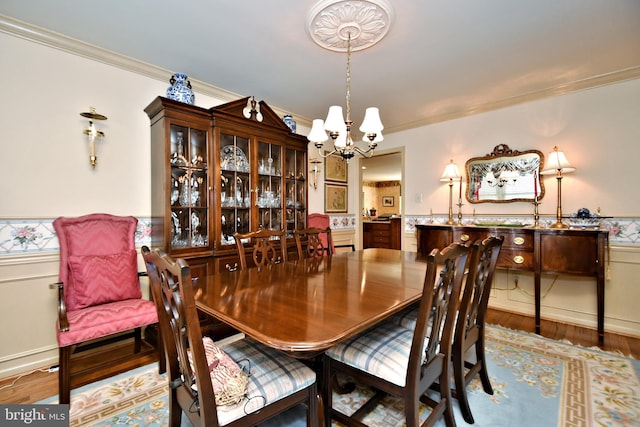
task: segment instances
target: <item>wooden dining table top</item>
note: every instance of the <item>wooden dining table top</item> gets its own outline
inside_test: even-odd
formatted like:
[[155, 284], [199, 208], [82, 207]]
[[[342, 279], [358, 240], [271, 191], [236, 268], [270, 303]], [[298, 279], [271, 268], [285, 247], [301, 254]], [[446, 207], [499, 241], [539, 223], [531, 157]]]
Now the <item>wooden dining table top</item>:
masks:
[[260, 342], [299, 358], [311, 358], [341, 341], [365, 330], [391, 315], [410, 305], [421, 298], [427, 263], [417, 252], [373, 248], [359, 251], [342, 253], [316, 260], [310, 259], [286, 262], [259, 270], [254, 268], [199, 277], [193, 281], [197, 309], [230, 325]]

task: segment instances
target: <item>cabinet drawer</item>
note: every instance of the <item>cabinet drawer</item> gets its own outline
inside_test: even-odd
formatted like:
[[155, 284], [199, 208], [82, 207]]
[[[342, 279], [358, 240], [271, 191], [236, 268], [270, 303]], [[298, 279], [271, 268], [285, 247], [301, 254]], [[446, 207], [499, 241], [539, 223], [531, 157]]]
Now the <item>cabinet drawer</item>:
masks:
[[533, 258], [533, 251], [528, 251], [512, 250], [503, 246], [500, 253], [497, 263], [497, 267], [500, 268], [519, 269], [532, 270], [534, 265]]
[[239, 257], [236, 255], [232, 256], [228, 256], [216, 257], [214, 258], [216, 274], [217, 273], [228, 271], [232, 271], [240, 268], [240, 264]]
[[504, 240], [502, 248], [511, 248], [525, 250], [533, 250], [534, 242], [533, 233], [513, 232], [511, 233], [500, 233], [500, 235], [504, 236]]
[[390, 228], [390, 224], [386, 223], [377, 223], [379, 224], [373, 223], [365, 223], [365, 228], [364, 226], [365, 231], [373, 232], [380, 231], [386, 231], [388, 232]]
[[388, 230], [381, 231], [379, 230], [377, 231], [373, 231], [369, 234], [375, 237], [379, 237], [380, 236], [388, 238], [390, 235], [390, 231]]
[[484, 239], [489, 236], [489, 234], [486, 229], [477, 230], [468, 228], [463, 229], [456, 229], [453, 234], [453, 242], [464, 243], [473, 242]]
[[384, 243], [389, 244], [390, 240], [388, 235], [372, 235], [370, 241], [375, 242], [380, 242]]

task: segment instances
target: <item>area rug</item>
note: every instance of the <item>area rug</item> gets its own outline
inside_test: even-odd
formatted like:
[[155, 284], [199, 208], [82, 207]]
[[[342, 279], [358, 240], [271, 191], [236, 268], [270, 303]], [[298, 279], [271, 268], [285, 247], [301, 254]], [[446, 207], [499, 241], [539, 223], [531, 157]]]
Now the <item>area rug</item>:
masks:
[[[535, 335], [489, 326], [487, 330], [486, 353], [488, 368], [494, 390], [494, 396], [484, 393], [479, 379], [473, 380], [468, 387], [469, 401], [475, 420], [475, 426], [640, 426], [640, 362], [623, 356], [546, 339]], [[158, 375], [156, 365], [151, 365], [72, 391], [70, 414], [70, 426], [105, 426], [124, 425], [147, 426], [166, 426], [168, 421], [167, 378]], [[405, 426], [401, 400], [388, 397], [364, 420], [373, 427]], [[370, 394], [370, 390], [358, 386], [352, 394], [334, 395], [334, 405], [343, 412], [352, 413]], [[292, 426], [297, 427], [306, 425], [304, 408], [298, 407], [266, 423], [261, 427]], [[454, 399], [453, 406], [458, 425], [466, 425]], [[422, 408], [420, 417], [425, 418], [428, 412], [426, 408]], [[55, 403], [54, 397], [40, 403]], [[190, 425], [183, 417], [183, 425]]]

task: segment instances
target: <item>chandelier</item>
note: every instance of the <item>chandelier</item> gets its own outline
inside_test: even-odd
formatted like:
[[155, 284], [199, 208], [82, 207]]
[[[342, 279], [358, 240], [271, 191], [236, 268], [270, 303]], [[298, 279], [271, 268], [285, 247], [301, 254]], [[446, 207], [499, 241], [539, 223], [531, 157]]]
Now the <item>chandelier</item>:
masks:
[[[326, 120], [314, 119], [307, 139], [315, 145], [321, 157], [338, 156], [347, 161], [354, 157], [356, 153], [364, 157], [371, 157], [379, 142], [383, 140], [382, 131], [384, 127], [381, 121], [377, 107], [366, 108], [364, 119], [359, 129], [363, 134], [362, 140], [368, 144], [366, 149], [358, 147], [353, 140], [350, 102], [351, 60], [352, 41], [356, 42], [356, 50], [362, 50], [378, 42], [388, 31], [392, 15], [391, 5], [384, 0], [372, 0], [359, 2], [323, 0], [312, 9], [308, 21], [308, 31], [313, 40], [321, 46], [331, 50], [344, 51], [344, 42], [346, 41], [347, 64], [346, 71], [346, 117], [341, 106], [330, 106]], [[333, 149], [325, 153], [323, 152], [325, 140], [333, 139]]]

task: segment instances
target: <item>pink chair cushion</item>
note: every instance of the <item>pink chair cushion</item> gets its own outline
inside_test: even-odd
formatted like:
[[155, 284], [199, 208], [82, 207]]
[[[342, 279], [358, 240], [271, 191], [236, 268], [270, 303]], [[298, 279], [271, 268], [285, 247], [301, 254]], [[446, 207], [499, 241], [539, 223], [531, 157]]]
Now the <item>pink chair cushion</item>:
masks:
[[138, 299], [142, 297], [137, 272], [137, 252], [133, 249], [125, 252], [109, 255], [69, 255], [69, 267], [75, 291], [77, 309], [117, 301], [129, 299]]
[[56, 327], [59, 346], [63, 347], [114, 334], [151, 324], [157, 323], [157, 314], [154, 302], [143, 299], [129, 299], [90, 307], [73, 311], [67, 313], [70, 326], [68, 332], [60, 332]]
[[[329, 215], [318, 213], [313, 213], [308, 215], [307, 222], [308, 222], [307, 226], [311, 228], [318, 228], [325, 229], [330, 227], [330, 219]], [[328, 241], [326, 234], [324, 233], [319, 235], [321, 241], [325, 248], [327, 247]], [[335, 253], [335, 247], [332, 241], [332, 253]]]

